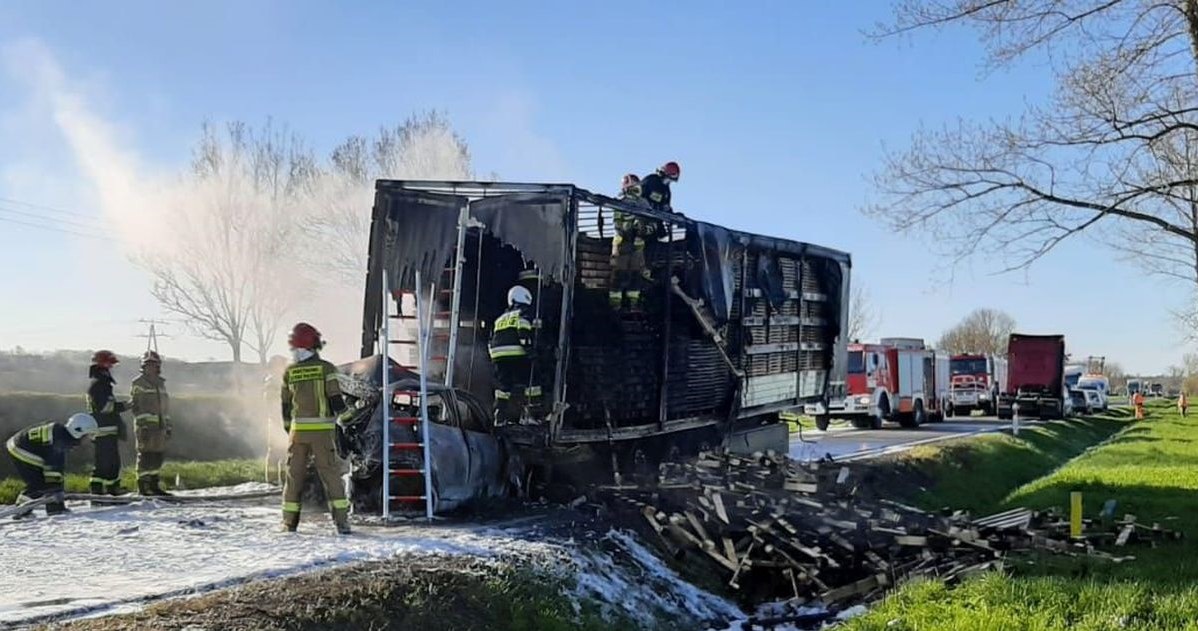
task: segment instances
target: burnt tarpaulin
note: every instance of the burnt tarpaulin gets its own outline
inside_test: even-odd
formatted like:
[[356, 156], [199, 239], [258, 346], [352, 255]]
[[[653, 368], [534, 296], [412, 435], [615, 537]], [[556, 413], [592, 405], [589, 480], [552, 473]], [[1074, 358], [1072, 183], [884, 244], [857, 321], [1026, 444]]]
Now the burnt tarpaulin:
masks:
[[415, 276], [418, 271], [426, 283], [439, 278], [455, 248], [460, 210], [468, 203], [466, 197], [410, 191], [392, 191], [387, 194], [388, 207], [385, 219], [384, 250], [386, 254], [384, 261], [392, 290], [400, 289], [411, 290], [415, 288]]
[[569, 198], [563, 194], [519, 193], [486, 198], [473, 202], [470, 207], [471, 217], [485, 225], [485, 230], [504, 243], [518, 249], [526, 261], [535, 262], [543, 279], [561, 281], [566, 259], [566, 218]]
[[735, 234], [728, 229], [715, 225], [696, 222], [689, 230], [688, 240], [698, 243], [700, 248], [701, 276], [699, 285], [704, 299], [711, 309], [719, 325], [730, 319], [734, 284], [733, 273], [734, 268], [733, 259], [739, 250]]
[[773, 312], [779, 311], [786, 300], [786, 293], [783, 275], [776, 254], [771, 251], [762, 251], [758, 253], [756, 274], [758, 287], [762, 289], [764, 296], [767, 300]]

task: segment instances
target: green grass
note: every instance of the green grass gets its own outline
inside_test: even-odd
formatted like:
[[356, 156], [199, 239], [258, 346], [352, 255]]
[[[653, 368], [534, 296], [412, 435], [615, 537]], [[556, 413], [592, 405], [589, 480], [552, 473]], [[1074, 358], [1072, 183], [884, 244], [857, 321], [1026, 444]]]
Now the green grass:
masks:
[[1066, 506], [1070, 491], [1082, 491], [1087, 516], [1094, 518], [1106, 499], [1118, 500], [1117, 514], [1134, 513], [1143, 524], [1155, 522], [1185, 532], [1188, 539], [1154, 548], [1138, 547], [1126, 550], [1138, 559], [1120, 565], [1097, 559], [1041, 556], [1014, 563], [1012, 575], [992, 573], [951, 588], [933, 580], [907, 585], [867, 614], [846, 626], [852, 631], [877, 630], [1086, 630], [1111, 629], [1142, 630], [1198, 629], [1198, 539], [1198, 448], [1198, 416], [1182, 419], [1170, 406], [1150, 406], [1148, 422], [1131, 425], [1112, 439], [1045, 476], [1018, 487], [989, 508], [1024, 506], [1042, 508]]
[[[177, 475], [182, 488], [200, 488], [231, 485], [249, 481], [263, 481], [263, 460], [238, 459], [200, 462], [166, 462], [162, 468], [162, 480], [164, 488], [174, 488]], [[0, 480], [0, 504], [12, 504], [24, 485], [20, 479], [6, 478]], [[90, 476], [82, 474], [67, 474], [66, 479], [66, 491], [71, 492], [88, 492]], [[122, 472], [122, 484], [127, 488], [136, 489], [136, 475], [133, 467], [127, 467]]]
[[929, 509], [948, 507], [979, 513], [997, 510], [1011, 490], [1050, 472], [1061, 464], [1111, 436], [1128, 425], [1132, 413], [1113, 409], [1108, 415], [1056, 421], [1022, 428], [1018, 436], [1003, 432], [916, 447], [893, 458], [878, 475], [878, 481], [888, 493]]

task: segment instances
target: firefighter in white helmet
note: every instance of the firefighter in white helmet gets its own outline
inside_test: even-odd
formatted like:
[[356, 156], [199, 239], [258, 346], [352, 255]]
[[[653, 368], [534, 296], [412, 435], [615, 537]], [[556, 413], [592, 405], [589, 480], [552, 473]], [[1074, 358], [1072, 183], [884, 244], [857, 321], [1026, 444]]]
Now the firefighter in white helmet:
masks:
[[531, 407], [539, 405], [542, 394], [539, 386], [533, 383], [531, 377], [533, 353], [532, 295], [527, 288], [517, 285], [509, 289], [507, 296], [508, 309], [494, 323], [488, 349], [495, 372], [497, 384], [495, 391], [495, 420], [497, 425], [518, 422], [526, 404]]
[[99, 426], [95, 418], [86, 413], [78, 413], [71, 416], [65, 424], [54, 422], [44, 422], [24, 428], [7, 440], [6, 447], [15, 469], [26, 484], [18, 499], [18, 503], [49, 496], [53, 498], [45, 506], [48, 515], [67, 512], [62, 498], [66, 457], [69, 450], [79, 445], [83, 438], [97, 435]]

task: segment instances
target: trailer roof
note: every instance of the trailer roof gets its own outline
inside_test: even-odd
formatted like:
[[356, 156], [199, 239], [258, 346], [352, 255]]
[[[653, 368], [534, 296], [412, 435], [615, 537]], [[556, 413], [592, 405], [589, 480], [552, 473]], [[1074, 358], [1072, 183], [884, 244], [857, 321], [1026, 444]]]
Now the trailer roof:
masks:
[[592, 192], [569, 183], [537, 183], [486, 181], [395, 180], [379, 179], [376, 183], [376, 192], [383, 193], [391, 191], [421, 191], [462, 196], [475, 199], [520, 193], [564, 194], [592, 205], [649, 217], [675, 224], [690, 227], [713, 227], [726, 231], [747, 245], [798, 255], [808, 254], [833, 260], [851, 267], [851, 256], [846, 252], [797, 240], [758, 234], [725, 227], [719, 224], [692, 219], [681, 213], [672, 213], [653, 210], [637, 204], [631, 204], [619, 199]]

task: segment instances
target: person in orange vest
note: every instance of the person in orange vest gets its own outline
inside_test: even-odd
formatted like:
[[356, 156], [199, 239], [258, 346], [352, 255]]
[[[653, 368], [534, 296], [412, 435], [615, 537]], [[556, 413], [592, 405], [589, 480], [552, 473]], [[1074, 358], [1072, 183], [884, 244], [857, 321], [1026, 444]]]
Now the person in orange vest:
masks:
[[1135, 420], [1143, 420], [1145, 416], [1144, 408], [1145, 402], [1144, 396], [1142, 392], [1136, 392], [1132, 398], [1132, 402], [1135, 409]]
[[1178, 408], [1180, 413], [1182, 417], [1187, 417], [1188, 401], [1187, 393], [1183, 390], [1180, 394], [1177, 403]]

